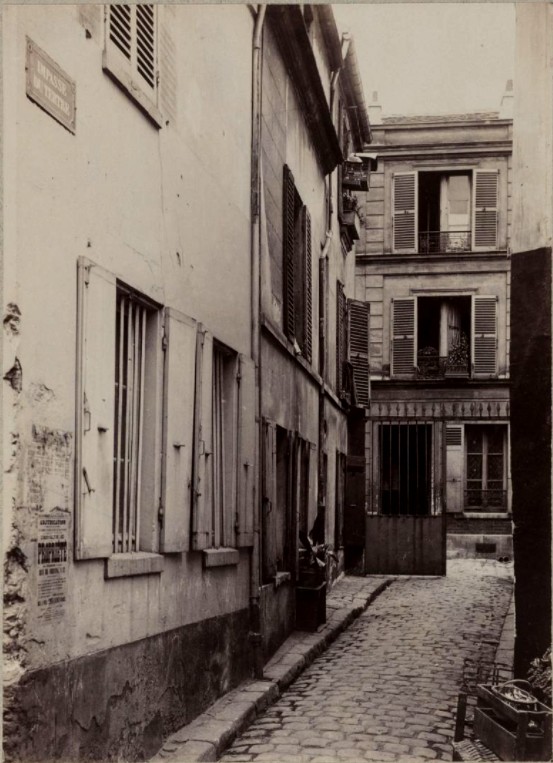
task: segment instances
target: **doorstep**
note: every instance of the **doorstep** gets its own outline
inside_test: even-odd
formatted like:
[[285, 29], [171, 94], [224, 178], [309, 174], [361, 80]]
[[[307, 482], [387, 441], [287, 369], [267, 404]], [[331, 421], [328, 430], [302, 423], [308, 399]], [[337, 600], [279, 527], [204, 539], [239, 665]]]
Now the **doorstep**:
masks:
[[178, 763], [186, 761], [215, 761], [237, 736], [245, 730], [257, 716], [278, 699], [281, 694], [319, 654], [323, 652], [370, 604], [381, 593], [394, 581], [394, 576], [373, 576], [364, 577], [343, 577], [336, 582], [327, 597], [327, 621], [314, 632], [295, 631], [289, 636], [264, 667], [263, 679], [253, 679], [246, 681], [220, 698], [204, 713], [169, 737], [156, 755], [150, 759], [150, 763]]

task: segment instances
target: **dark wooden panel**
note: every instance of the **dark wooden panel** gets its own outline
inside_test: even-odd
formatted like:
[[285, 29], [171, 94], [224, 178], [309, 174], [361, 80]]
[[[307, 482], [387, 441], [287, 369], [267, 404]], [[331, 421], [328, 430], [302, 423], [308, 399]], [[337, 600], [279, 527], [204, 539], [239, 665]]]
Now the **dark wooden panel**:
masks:
[[446, 570], [445, 547], [445, 527], [443, 515], [437, 516], [367, 516], [366, 531], [365, 573], [370, 574], [399, 574], [444, 575]]

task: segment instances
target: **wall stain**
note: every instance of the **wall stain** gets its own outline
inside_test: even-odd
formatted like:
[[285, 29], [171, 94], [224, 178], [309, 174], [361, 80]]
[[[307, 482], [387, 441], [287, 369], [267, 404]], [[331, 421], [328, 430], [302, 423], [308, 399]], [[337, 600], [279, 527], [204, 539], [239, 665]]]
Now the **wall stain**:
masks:
[[19, 334], [21, 319], [21, 313], [18, 307], [15, 303], [8, 303], [3, 321], [4, 330], [8, 333], [15, 336]]
[[14, 390], [19, 394], [22, 390], [22, 367], [20, 362], [17, 356], [11, 369], [7, 371], [3, 378], [7, 381]]

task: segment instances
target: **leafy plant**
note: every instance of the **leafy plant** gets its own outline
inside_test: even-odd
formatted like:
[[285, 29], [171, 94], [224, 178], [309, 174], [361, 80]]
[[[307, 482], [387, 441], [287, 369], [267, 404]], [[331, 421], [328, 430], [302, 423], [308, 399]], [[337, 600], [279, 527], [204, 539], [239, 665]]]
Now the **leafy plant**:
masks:
[[537, 698], [545, 704], [551, 707], [552, 701], [552, 676], [551, 653], [551, 648], [546, 650], [543, 656], [532, 660], [528, 673], [528, 679]]

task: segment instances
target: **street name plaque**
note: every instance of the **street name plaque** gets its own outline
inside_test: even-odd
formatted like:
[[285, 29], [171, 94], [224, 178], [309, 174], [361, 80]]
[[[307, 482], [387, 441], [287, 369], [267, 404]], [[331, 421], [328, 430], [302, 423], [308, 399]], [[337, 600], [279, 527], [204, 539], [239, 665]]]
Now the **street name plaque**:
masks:
[[69, 131], [75, 134], [76, 126], [76, 84], [54, 61], [31, 40], [27, 37], [26, 54], [26, 93], [29, 98], [36, 103]]

